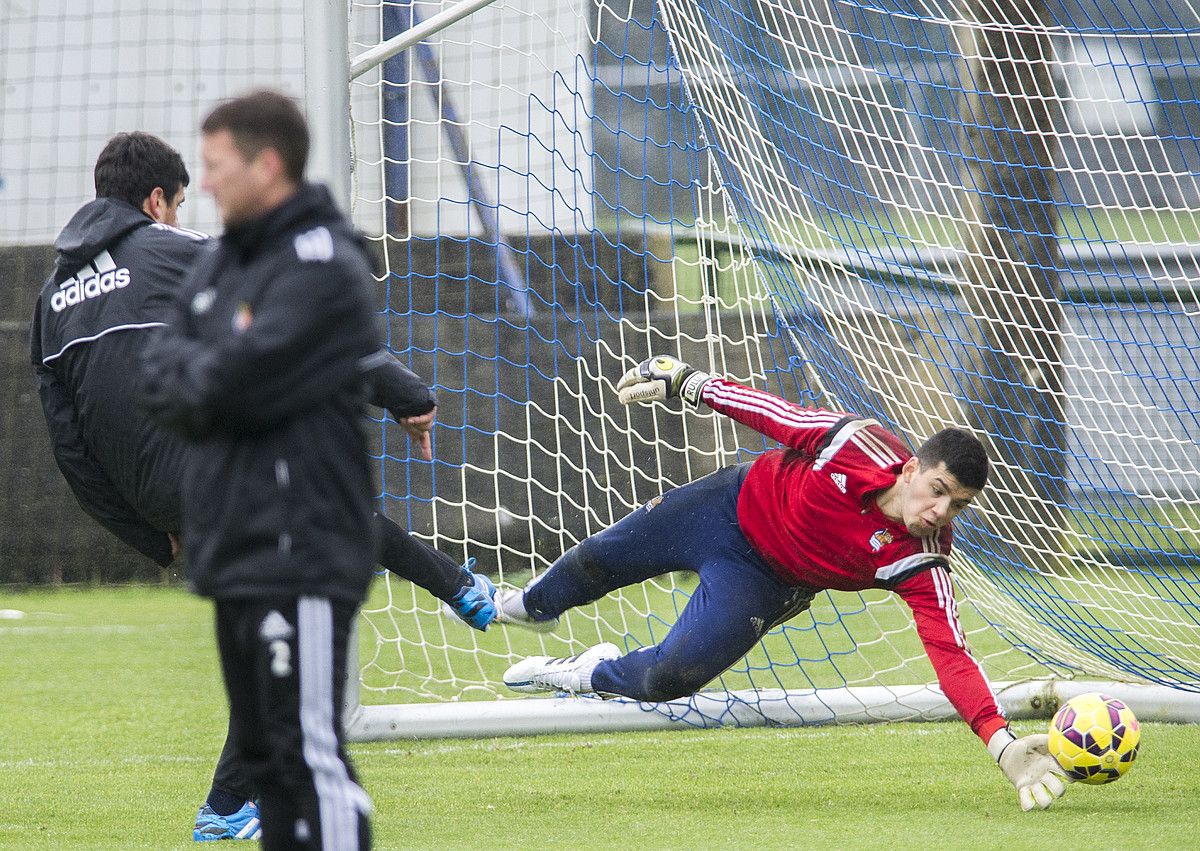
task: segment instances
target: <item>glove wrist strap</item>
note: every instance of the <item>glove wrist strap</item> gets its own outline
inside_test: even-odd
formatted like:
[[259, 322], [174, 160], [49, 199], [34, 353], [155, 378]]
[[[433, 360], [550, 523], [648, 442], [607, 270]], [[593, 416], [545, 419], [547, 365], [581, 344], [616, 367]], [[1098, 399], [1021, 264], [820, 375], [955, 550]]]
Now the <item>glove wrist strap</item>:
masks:
[[1003, 727], [995, 732], [990, 738], [987, 744], [987, 748], [989, 753], [998, 764], [1004, 751], [1016, 738], [1013, 734], [1007, 727]]
[[708, 373], [697, 370], [686, 377], [681, 386], [679, 394], [681, 398], [695, 407], [699, 405], [703, 388], [713, 377]]

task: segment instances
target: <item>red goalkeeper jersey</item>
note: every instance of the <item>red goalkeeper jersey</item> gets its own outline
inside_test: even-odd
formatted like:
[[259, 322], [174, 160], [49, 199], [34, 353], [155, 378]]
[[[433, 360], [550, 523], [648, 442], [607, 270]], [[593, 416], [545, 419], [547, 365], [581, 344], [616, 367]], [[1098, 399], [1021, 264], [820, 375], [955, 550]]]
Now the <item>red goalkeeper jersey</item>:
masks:
[[934, 667], [943, 693], [984, 742], [1006, 723], [983, 672], [969, 652], [959, 621], [948, 565], [953, 533], [949, 523], [935, 536], [919, 538], [910, 534], [903, 522], [886, 517], [876, 505], [876, 495], [894, 484], [912, 452], [894, 435], [873, 420], [793, 404], [773, 395], [720, 378], [706, 383], [701, 399], [710, 407], [788, 447], [767, 452], [751, 465], [737, 501], [739, 526], [750, 543], [788, 584], [850, 592], [883, 587], [897, 592], [912, 610], [918, 634]]

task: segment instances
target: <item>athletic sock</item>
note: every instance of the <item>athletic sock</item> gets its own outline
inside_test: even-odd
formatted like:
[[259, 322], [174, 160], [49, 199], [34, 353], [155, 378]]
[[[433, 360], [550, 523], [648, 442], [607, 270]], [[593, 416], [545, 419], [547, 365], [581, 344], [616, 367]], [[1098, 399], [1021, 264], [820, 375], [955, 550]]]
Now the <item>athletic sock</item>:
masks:
[[214, 787], [210, 790], [206, 802], [218, 815], [225, 816], [231, 815], [241, 809], [246, 803], [246, 799], [240, 796], [229, 793]]

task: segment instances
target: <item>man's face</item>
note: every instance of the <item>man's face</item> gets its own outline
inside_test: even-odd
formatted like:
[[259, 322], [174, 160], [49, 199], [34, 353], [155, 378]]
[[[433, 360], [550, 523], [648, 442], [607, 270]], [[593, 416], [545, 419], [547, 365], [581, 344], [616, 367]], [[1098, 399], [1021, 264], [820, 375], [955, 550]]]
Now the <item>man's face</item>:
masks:
[[213, 133], [202, 135], [201, 156], [204, 172], [201, 187], [212, 195], [226, 226], [233, 225], [255, 218], [263, 211], [261, 201], [266, 185], [267, 175], [260, 164], [261, 154], [250, 160], [245, 159], [236, 146], [233, 136], [228, 130], [219, 130]]
[[980, 491], [963, 486], [948, 470], [943, 462], [923, 470], [917, 458], [913, 457], [905, 464], [901, 474], [900, 510], [901, 518], [910, 534], [919, 537], [930, 536], [952, 521], [957, 514], [971, 503]]
[[167, 199], [164, 197], [161, 210], [161, 218], [158, 219], [161, 223], [176, 227], [178, 226], [178, 216], [179, 210], [185, 200], [185, 189], [181, 186], [173, 198]]
[[173, 198], [168, 198], [161, 187], [156, 187], [145, 200], [142, 207], [143, 211], [156, 222], [176, 227], [178, 226], [178, 212], [185, 199], [185, 189], [181, 185]]

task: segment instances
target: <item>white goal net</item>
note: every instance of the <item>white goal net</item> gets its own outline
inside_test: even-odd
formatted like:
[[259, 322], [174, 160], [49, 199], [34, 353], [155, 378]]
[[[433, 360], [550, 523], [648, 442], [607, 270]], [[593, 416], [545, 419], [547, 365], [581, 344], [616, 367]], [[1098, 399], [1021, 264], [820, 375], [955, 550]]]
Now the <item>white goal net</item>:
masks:
[[[721, 417], [619, 407], [612, 383], [648, 352], [666, 352], [801, 402], [866, 413], [886, 423], [913, 445], [943, 425], [969, 425], [988, 441], [999, 472], [983, 504], [959, 522], [954, 569], [971, 644], [993, 681], [1093, 675], [1195, 691], [1200, 683], [1197, 490], [1196, 231], [1199, 106], [1190, 83], [1200, 72], [1194, 19], [1126, 19], [1113, 6], [1091, 15], [1038, 4], [628, 0], [624, 2], [494, 4], [358, 80], [355, 90], [357, 217], [370, 222], [387, 258], [388, 318], [395, 348], [439, 388], [436, 462], [409, 461], [401, 434], [384, 424], [381, 463], [387, 511], [503, 583], [521, 586], [572, 545], [664, 490], [769, 447]], [[693, 701], [638, 708], [691, 724], [809, 721], [855, 709], [854, 718], [920, 716], [938, 695], [906, 608], [886, 593], [826, 594]], [[505, 699], [499, 673], [527, 653], [566, 655], [603, 640], [631, 649], [661, 640], [693, 584], [680, 573], [633, 587], [569, 614], [558, 634], [540, 637], [497, 628], [482, 636], [438, 617], [429, 595], [384, 578], [364, 620], [364, 704]], [[359, 51], [443, 10], [442, 3], [356, 7]]]

